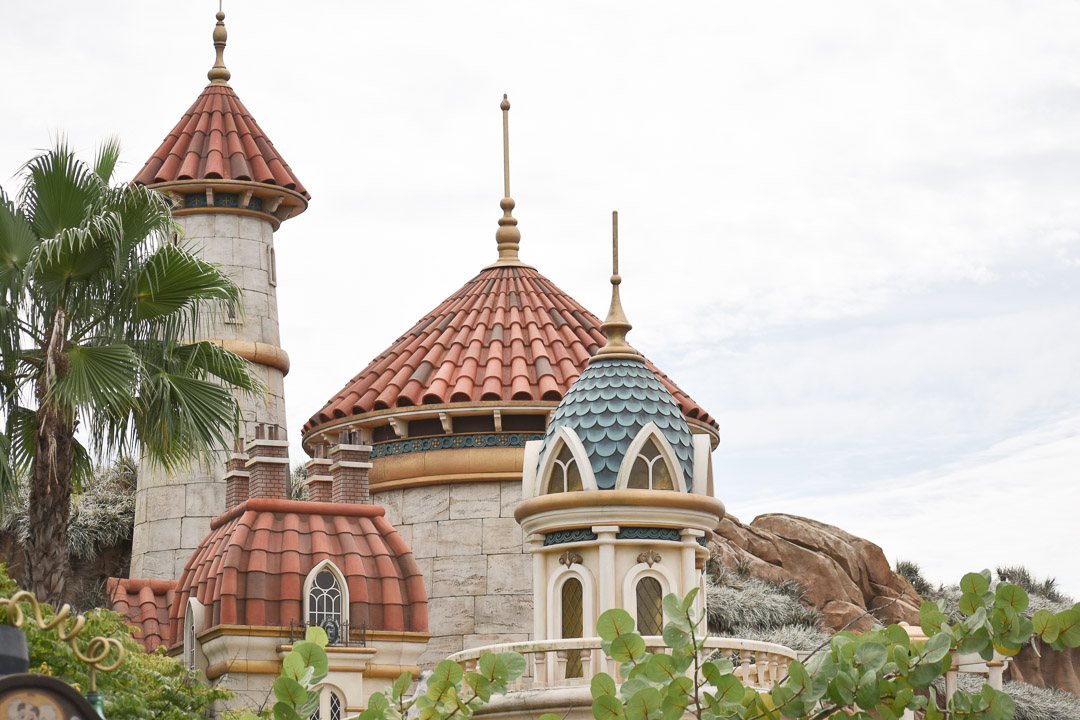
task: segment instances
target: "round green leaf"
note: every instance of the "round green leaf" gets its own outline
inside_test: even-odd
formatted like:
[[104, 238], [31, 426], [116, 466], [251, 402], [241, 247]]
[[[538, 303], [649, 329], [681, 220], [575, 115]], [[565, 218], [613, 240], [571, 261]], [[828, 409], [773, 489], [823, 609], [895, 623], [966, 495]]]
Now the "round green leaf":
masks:
[[1074, 608], [1058, 613], [1055, 617], [1059, 630], [1059, 635], [1058, 639], [1067, 647], [1072, 648], [1080, 647], [1080, 610]]
[[1034, 613], [1032, 620], [1033, 626], [1033, 632], [1040, 636], [1046, 642], [1051, 643], [1058, 637], [1059, 631], [1059, 627], [1056, 619], [1054, 613], [1046, 609], [1040, 609]]
[[601, 615], [597, 623], [597, 632], [602, 639], [612, 641], [623, 635], [634, 632], [634, 620], [627, 611], [617, 608], [606, 611]]
[[305, 641], [314, 643], [324, 648], [328, 642], [328, 637], [324, 628], [314, 625], [307, 628], [305, 636]]
[[989, 587], [989, 579], [980, 573], [968, 573], [961, 578], [960, 587], [964, 594], [973, 594], [980, 597], [988, 591]]
[[1023, 589], [1018, 586], [1010, 584], [1002, 584], [997, 587], [995, 594], [995, 606], [1001, 607], [1006, 606], [1010, 607], [1017, 613], [1024, 611], [1029, 606], [1029, 599], [1027, 594]]
[[972, 616], [978, 608], [985, 607], [981, 595], [965, 592], [961, 597], [959, 603], [959, 608], [962, 613], [967, 616]]
[[292, 678], [284, 676], [280, 676], [275, 681], [273, 685], [273, 691], [278, 700], [284, 703], [294, 706], [302, 705], [307, 699], [307, 690]]
[[657, 689], [650, 687], [646, 687], [633, 694], [627, 702], [625, 708], [625, 713], [627, 720], [648, 720], [650, 716], [659, 711], [662, 703], [662, 697]]
[[591, 694], [594, 699], [603, 695], [615, 696], [616, 692], [616, 687], [614, 679], [606, 673], [599, 673], [593, 677], [590, 686]]
[[505, 664], [507, 676], [506, 681], [512, 681], [524, 674], [527, 666], [524, 656], [515, 652], [503, 652], [498, 654], [499, 659]]
[[929, 636], [939, 633], [943, 624], [947, 623], [947, 619], [935, 602], [925, 601], [920, 608], [920, 624], [924, 633]]
[[394, 683], [391, 692], [393, 698], [401, 698], [411, 685], [413, 681], [413, 675], [407, 671], [402, 673]]
[[617, 698], [612, 695], [602, 695], [593, 699], [592, 713], [595, 720], [621, 720], [624, 716], [624, 709], [622, 704]]
[[668, 682], [680, 674], [675, 669], [672, 657], [663, 653], [652, 655], [647, 663], [645, 669], [646, 676], [654, 682], [663, 683]]
[[951, 641], [948, 635], [941, 633], [928, 639], [923, 648], [921, 655], [921, 664], [931, 664], [940, 663], [941, 661], [949, 651], [951, 646]]
[[462, 680], [464, 674], [463, 670], [459, 664], [450, 660], [443, 660], [437, 664], [432, 677], [432, 681], [445, 681], [451, 683], [456, 683]]
[[854, 658], [855, 663], [863, 673], [870, 671], [875, 672], [881, 669], [887, 661], [888, 657], [888, 652], [884, 645], [874, 642], [866, 642], [857, 647]]
[[724, 702], [733, 703], [740, 702], [744, 696], [745, 690], [742, 684], [738, 678], [732, 674], [725, 674], [717, 677], [717, 681], [713, 683], [716, 689], [716, 694], [717, 698]]
[[646, 652], [646, 646], [644, 641], [639, 634], [634, 633], [617, 636], [612, 642], [610, 652], [611, 658], [618, 662], [629, 662], [640, 659]]

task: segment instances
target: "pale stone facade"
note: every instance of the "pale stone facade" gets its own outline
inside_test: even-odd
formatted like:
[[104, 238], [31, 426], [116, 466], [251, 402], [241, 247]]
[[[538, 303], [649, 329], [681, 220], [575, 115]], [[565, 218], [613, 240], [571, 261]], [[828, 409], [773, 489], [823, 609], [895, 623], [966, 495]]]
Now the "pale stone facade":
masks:
[[[202, 258], [223, 268], [242, 289], [244, 306], [231, 317], [207, 312], [200, 320], [199, 339], [225, 340], [240, 353], [256, 356], [259, 350], [285, 358], [280, 348], [272, 222], [250, 215], [216, 210], [204, 213], [180, 214], [175, 218], [185, 234], [178, 242], [198, 252]], [[224, 449], [208, 467], [196, 467], [168, 476], [164, 471], [146, 466], [140, 468], [130, 576], [142, 578], [178, 579], [192, 553], [209, 531], [210, 521], [225, 510], [225, 464], [229, 456]], [[284, 372], [280, 367], [254, 362], [255, 372], [269, 389], [264, 398], [239, 398], [242, 414], [244, 439], [254, 438], [256, 425], [280, 427], [280, 437], [285, 438]]]
[[386, 509], [386, 517], [412, 549], [423, 572], [428, 596], [429, 630], [433, 635], [419, 663], [423, 668], [463, 649], [503, 642], [526, 641], [532, 636], [527, 632], [532, 614], [532, 569], [522, 530], [512, 514], [521, 498], [521, 481], [490, 481], [427, 485], [382, 491], [374, 487], [373, 501]]

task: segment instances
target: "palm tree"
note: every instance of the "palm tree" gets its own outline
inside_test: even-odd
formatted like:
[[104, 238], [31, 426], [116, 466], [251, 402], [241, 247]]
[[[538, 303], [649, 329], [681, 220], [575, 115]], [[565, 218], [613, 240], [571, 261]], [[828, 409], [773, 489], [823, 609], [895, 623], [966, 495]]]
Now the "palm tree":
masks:
[[199, 460], [208, 461], [212, 450], [228, 446], [240, 420], [233, 389], [254, 394], [264, 389], [243, 359], [209, 342], [186, 342], [226, 302], [240, 306], [240, 290], [222, 271], [175, 244], [178, 229], [171, 218], [169, 201], [159, 193], [139, 186], [111, 184], [120, 149], [115, 141], [105, 142], [89, 166], [62, 142], [32, 159], [21, 170], [21, 188], [14, 202], [0, 187], [0, 416], [5, 421], [0, 439], [0, 509], [13, 500], [19, 473], [29, 476], [28, 582], [40, 598], [54, 603], [64, 599], [68, 562], [65, 539], [71, 495], [92, 472], [91, 455], [131, 455], [137, 447], [146, 461], [174, 470]]

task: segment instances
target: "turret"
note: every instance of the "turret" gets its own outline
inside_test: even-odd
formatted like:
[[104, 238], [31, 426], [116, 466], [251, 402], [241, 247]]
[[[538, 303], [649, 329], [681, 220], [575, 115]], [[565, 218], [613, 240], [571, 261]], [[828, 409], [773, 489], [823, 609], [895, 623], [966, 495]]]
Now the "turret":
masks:
[[[223, 62], [227, 36], [223, 13], [219, 12], [213, 34], [216, 60], [208, 75], [209, 83], [137, 175], [134, 182], [161, 191], [174, 200], [174, 217], [182, 232], [174, 240], [199, 253], [204, 259], [224, 267], [243, 291], [243, 307], [207, 308], [193, 339], [212, 340], [252, 362], [269, 391], [263, 399], [240, 398], [242, 421], [236, 448], [255, 438], [257, 426], [267, 427], [268, 435], [285, 441], [284, 377], [289, 371], [289, 357], [280, 346], [276, 289], [277, 281], [274, 234], [282, 222], [306, 210], [310, 196], [229, 84], [231, 74]], [[224, 451], [204, 468], [194, 467], [171, 476], [152, 468], [140, 469], [131, 568], [132, 577], [177, 579], [198, 542], [209, 532], [211, 519], [226, 510], [225, 463], [229, 456]]]

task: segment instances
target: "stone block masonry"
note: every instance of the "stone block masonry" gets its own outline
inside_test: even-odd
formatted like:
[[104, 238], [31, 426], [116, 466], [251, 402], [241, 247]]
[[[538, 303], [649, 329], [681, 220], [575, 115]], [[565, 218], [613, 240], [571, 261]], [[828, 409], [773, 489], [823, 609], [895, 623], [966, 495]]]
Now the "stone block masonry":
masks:
[[520, 481], [489, 481], [426, 485], [382, 491], [376, 485], [372, 494], [374, 502], [383, 506], [388, 519], [409, 542], [418, 563], [423, 568], [428, 591], [432, 638], [420, 663], [426, 668], [462, 648], [528, 639], [532, 629], [532, 577], [531, 558], [525, 551], [523, 532], [512, 515], [520, 499]]

